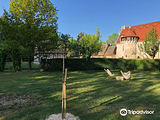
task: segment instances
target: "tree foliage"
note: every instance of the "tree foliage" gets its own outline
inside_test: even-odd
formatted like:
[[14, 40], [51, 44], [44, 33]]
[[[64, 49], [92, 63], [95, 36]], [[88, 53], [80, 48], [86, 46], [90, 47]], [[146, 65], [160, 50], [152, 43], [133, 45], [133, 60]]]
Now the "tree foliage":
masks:
[[67, 49], [69, 47], [69, 43], [70, 35], [68, 34], [60, 34], [59, 36], [58, 47], [63, 50]]
[[6, 59], [7, 57], [6, 50], [0, 50], [0, 72], [3, 72], [5, 68]]
[[119, 37], [118, 33], [113, 33], [113, 34], [109, 36], [106, 42], [108, 42], [110, 44], [115, 46], [118, 38]]
[[69, 43], [67, 55], [69, 57], [79, 57], [79, 46], [77, 40], [73, 38], [70, 38], [69, 41]]
[[153, 60], [155, 56], [159, 49], [159, 44], [160, 42], [158, 40], [158, 30], [157, 32], [156, 28], [152, 28], [148, 33], [148, 34], [145, 35], [145, 39], [141, 45], [140, 43], [139, 47], [138, 45], [140, 52], [144, 52], [143, 51], [150, 55], [150, 57], [151, 55]]
[[72, 53], [76, 55], [78, 54], [84, 58], [90, 58], [91, 56], [92, 55], [97, 53], [101, 50], [102, 42], [102, 41], [100, 40], [101, 36], [98, 28], [96, 31], [96, 36], [94, 33], [93, 35], [89, 34], [84, 34], [84, 32], [79, 33], [77, 37], [77, 41], [74, 41], [76, 40], [72, 38], [71, 40], [70, 38], [70, 49]]
[[[4, 64], [8, 55], [9, 56], [12, 58], [13, 64], [13, 71], [18, 72], [16, 71], [21, 71], [21, 55], [20, 44], [17, 38], [17, 34], [19, 33], [17, 28], [17, 24], [12, 20], [14, 19], [7, 20], [6, 17], [7, 16], [9, 15], [5, 12], [6, 16], [4, 18], [0, 18], [1, 31], [2, 35], [1, 33], [2, 39], [0, 41], [0, 50], [2, 57], [1, 55], [1, 60], [2, 60]], [[6, 66], [2, 67], [0, 68], [2, 69]]]
[[[10, 0], [9, 7], [10, 5], [9, 13], [7, 13], [4, 9], [4, 16], [5, 16], [1, 23], [3, 24], [3, 31], [5, 40], [13, 47], [11, 48], [17, 48], [21, 51], [23, 56], [28, 56], [29, 69], [31, 70], [32, 69], [31, 64], [31, 59], [35, 54], [33, 53], [43, 53], [47, 51], [50, 51], [56, 48], [56, 44], [58, 39], [57, 30], [57, 16], [56, 18], [57, 11], [56, 7], [49, 1], [51, 0]], [[37, 50], [38, 52], [34, 51]], [[16, 43], [14, 44], [11, 43]], [[37, 49], [34, 48], [36, 47]]]

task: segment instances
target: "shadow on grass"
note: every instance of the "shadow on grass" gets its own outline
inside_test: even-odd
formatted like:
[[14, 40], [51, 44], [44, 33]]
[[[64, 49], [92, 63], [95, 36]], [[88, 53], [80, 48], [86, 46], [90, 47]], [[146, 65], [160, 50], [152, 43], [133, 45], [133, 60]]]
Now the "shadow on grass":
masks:
[[[67, 87], [67, 112], [73, 114], [77, 116], [82, 120], [143, 120], [152, 119], [156, 120], [160, 119], [160, 108], [157, 106], [160, 106], [160, 100], [159, 96], [160, 94], [159, 90], [160, 82], [159, 78], [160, 72], [141, 71], [141, 72], [136, 71], [132, 71], [133, 79], [132, 83], [127, 80], [122, 81], [117, 81], [114, 79], [105, 79], [109, 76], [103, 71], [80, 71], [78, 72], [68, 72]], [[0, 81], [2, 89], [2, 94], [18, 94], [16, 95], [28, 94], [34, 96], [41, 96], [39, 100], [41, 104], [33, 107], [27, 106], [15, 112], [11, 109], [8, 111], [2, 111], [5, 112], [1, 115], [5, 116], [4, 120], [9, 120], [14, 119], [19, 120], [23, 119], [25, 120], [29, 119], [36, 120], [44, 119], [47, 115], [59, 113], [61, 112], [62, 81], [58, 79], [62, 76], [62, 72], [48, 73], [33, 73], [31, 72], [29, 76], [24, 72], [21, 73], [13, 74], [9, 74], [8, 78], [5, 78], [5, 82]], [[133, 115], [121, 116], [119, 112], [121, 108], [125, 108], [129, 110], [148, 110], [155, 111], [154, 115]], [[118, 71], [113, 72], [118, 75], [121, 73]], [[25, 88], [19, 88], [19, 86], [25, 86]]]
[[[151, 91], [146, 91], [146, 88], [153, 86], [157, 83], [159, 83], [157, 75], [158, 77], [160, 74], [158, 73], [157, 72], [155, 76], [151, 76], [149, 73], [151, 72], [147, 72], [135, 73], [133, 72], [134, 79], [131, 83], [127, 81], [121, 82], [114, 80], [105, 80], [105, 75], [102, 75], [104, 73], [100, 73], [101, 74], [101, 79], [99, 76], [99, 80], [97, 79], [98, 82], [92, 81], [93, 82], [88, 82], [89, 84], [95, 87], [94, 91], [86, 92], [80, 93], [82, 94], [77, 94], [78, 98], [72, 100], [72, 102], [77, 101], [77, 103], [84, 104], [84, 106], [80, 108], [74, 109], [78, 112], [73, 111], [77, 116], [79, 113], [79, 117], [83, 119], [102, 119], [106, 118], [111, 119], [140, 119], [138, 120], [145, 119], [150, 119], [150, 118], [158, 120], [160, 116], [158, 115], [160, 110], [160, 109], [156, 107], [154, 107], [159, 105], [160, 99], [158, 99], [158, 92], [155, 94], [152, 89]], [[155, 115], [133, 115], [129, 115], [125, 117], [120, 116], [119, 111], [119, 110], [123, 108], [124, 108], [132, 110], [150, 110], [155, 111]], [[90, 78], [88, 77], [93, 78], [93, 76], [99, 75], [99, 73], [93, 74], [91, 74], [91, 72], [86, 73], [85, 71], [86, 76], [84, 75], [87, 79]], [[111, 96], [112, 94], [112, 98], [108, 100], [105, 100], [105, 97]], [[100, 102], [96, 102], [100, 99], [102, 99], [102, 101]], [[81, 82], [81, 87], [85, 86], [85, 83], [83, 86]], [[87, 98], [83, 97], [87, 95]], [[86, 101], [82, 99], [87, 99], [87, 101]], [[148, 106], [152, 106], [153, 107], [148, 107]], [[150, 78], [152, 78], [151, 82]], [[158, 89], [158, 86], [157, 88], [154, 89]], [[115, 98], [113, 97], [116, 96]], [[89, 102], [92, 101], [91, 103]]]

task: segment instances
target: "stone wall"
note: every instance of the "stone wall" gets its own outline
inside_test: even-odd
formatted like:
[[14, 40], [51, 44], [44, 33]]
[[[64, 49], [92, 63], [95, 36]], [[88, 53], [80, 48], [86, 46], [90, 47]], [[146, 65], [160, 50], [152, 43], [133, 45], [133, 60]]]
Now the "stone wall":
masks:
[[136, 42], [134, 41], [129, 41], [131, 40], [127, 41], [124, 43], [124, 58], [129, 59], [135, 59], [136, 57], [136, 55], [132, 53], [136, 53]]
[[117, 46], [116, 57], [117, 58], [123, 58], [124, 56], [124, 44], [121, 43], [116, 45]]
[[[143, 58], [147, 58], [151, 59], [151, 56], [144, 52], [140, 52], [140, 51], [138, 46], [143, 43], [141, 42], [126, 41], [124, 42], [119, 43], [121, 44], [117, 44], [116, 58], [132, 59], [139, 58], [137, 57]], [[156, 56], [155, 54], [155, 59], [160, 59], [160, 45], [159, 47], [159, 52], [157, 52]], [[132, 53], [134, 52], [135, 54]]]

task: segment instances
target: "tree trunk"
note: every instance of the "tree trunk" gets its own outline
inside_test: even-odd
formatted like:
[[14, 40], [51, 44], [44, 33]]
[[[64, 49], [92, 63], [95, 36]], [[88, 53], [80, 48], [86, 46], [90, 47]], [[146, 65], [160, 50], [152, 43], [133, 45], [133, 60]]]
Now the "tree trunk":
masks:
[[30, 72], [32, 70], [31, 61], [31, 56], [29, 54], [28, 59], [28, 63]]

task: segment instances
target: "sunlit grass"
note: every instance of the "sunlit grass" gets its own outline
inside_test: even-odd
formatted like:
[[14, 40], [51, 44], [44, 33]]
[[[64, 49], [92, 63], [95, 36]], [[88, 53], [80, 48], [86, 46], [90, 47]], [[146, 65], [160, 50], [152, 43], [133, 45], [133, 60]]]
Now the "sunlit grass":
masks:
[[[67, 112], [79, 117], [82, 120], [143, 120], [151, 119], [156, 120], [160, 120], [160, 78], [160, 72], [140, 71], [131, 71], [133, 76], [133, 81], [131, 82], [128, 80], [121, 81], [117, 81], [114, 79], [106, 78], [109, 76], [103, 71], [76, 71], [74, 72], [68, 72], [67, 83]], [[12, 72], [0, 72], [0, 102], [3, 97], [10, 99], [14, 99], [24, 95], [27, 97], [21, 97], [27, 101], [27, 102], [17, 104], [9, 106], [3, 106], [0, 103], [0, 119], [9, 120], [40, 120], [51, 114], [61, 113], [62, 82], [62, 72], [46, 72], [24, 71], [16, 73]], [[128, 115], [124, 117], [119, 114], [120, 109], [125, 108], [131, 110], [150, 110], [155, 111], [154, 115]], [[120, 71], [112, 71], [115, 75], [120, 75]]]

